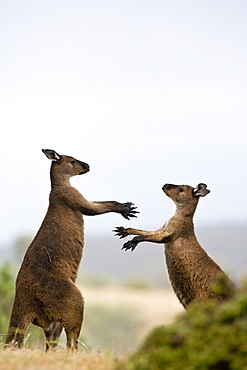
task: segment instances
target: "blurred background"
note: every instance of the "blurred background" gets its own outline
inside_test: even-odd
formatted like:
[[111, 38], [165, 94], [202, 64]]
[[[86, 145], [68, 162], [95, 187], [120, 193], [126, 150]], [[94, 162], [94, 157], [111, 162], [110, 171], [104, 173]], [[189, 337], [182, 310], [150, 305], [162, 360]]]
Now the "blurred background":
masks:
[[21, 262], [25, 250], [38, 229], [46, 213], [50, 188], [49, 169], [51, 164], [40, 150], [48, 148], [89, 163], [91, 170], [88, 174], [72, 179], [72, 183], [88, 200], [116, 200], [122, 202], [133, 201], [140, 212], [137, 219], [127, 221], [117, 213], [85, 218], [86, 245], [80, 271], [82, 288], [89, 281], [99, 284], [106, 283], [151, 287], [157, 289], [169, 288], [162, 246], [148, 243], [139, 246], [134, 253], [121, 251], [122, 242], [113, 236], [112, 229], [116, 226], [131, 226], [144, 229], [156, 229], [172, 216], [175, 207], [160, 189], [164, 183], [187, 184], [194, 186], [204, 181], [212, 193], [200, 200], [195, 216], [195, 222], [198, 239], [206, 250], [226, 271], [236, 281], [243, 279], [247, 271], [247, 213], [246, 200], [247, 124], [247, 67], [247, 5], [245, 1], [212, 0], [206, 1], [160, 0], [105, 0], [40, 0], [6, 1], [0, 0], [0, 102], [1, 142], [0, 149], [2, 176], [1, 181], [0, 264], [10, 261], [15, 274]]

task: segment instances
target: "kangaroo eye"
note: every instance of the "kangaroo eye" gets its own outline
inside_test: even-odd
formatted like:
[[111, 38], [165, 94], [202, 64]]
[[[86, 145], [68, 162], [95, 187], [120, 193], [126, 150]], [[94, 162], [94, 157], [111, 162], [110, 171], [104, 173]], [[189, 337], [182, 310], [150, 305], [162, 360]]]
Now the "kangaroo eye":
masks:
[[178, 189], [179, 192], [183, 192], [184, 191], [180, 186]]
[[72, 165], [73, 165], [77, 162], [74, 160], [70, 162]]

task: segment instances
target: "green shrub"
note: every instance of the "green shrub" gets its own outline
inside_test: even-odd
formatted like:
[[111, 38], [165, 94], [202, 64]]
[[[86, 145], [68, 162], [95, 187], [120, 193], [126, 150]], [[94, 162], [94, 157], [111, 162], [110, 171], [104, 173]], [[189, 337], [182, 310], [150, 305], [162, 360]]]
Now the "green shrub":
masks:
[[173, 370], [202, 370], [206, 369], [237, 370], [247, 369], [247, 291], [245, 288], [231, 301], [220, 305], [210, 302], [203, 304], [195, 303], [189, 308], [187, 312], [180, 316], [174, 324], [167, 326], [161, 326], [154, 329], [148, 336], [138, 351], [134, 353], [123, 368], [130, 370], [154, 370], [158, 369]]
[[11, 266], [9, 263], [5, 263], [0, 269], [0, 330], [1, 336], [5, 335], [8, 328], [10, 315], [11, 313], [14, 296], [14, 288], [15, 284], [14, 279], [14, 274], [12, 270]]

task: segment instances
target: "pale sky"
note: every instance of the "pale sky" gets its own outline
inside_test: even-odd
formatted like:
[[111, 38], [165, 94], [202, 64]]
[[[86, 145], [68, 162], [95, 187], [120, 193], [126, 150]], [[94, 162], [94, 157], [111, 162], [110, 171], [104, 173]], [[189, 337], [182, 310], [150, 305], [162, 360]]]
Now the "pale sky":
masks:
[[247, 223], [246, 193], [247, 129], [247, 1], [202, 0], [137, 0], [22, 0], [0, 0], [0, 107], [1, 139], [0, 152], [2, 164], [0, 246], [21, 234], [36, 233], [47, 210], [50, 186], [49, 179], [49, 162], [42, 152], [42, 148], [54, 149], [60, 154], [67, 154], [88, 163], [92, 171], [71, 181], [89, 200], [104, 200], [133, 201], [141, 212], [138, 218], [129, 222], [116, 214], [85, 218], [86, 231], [89, 235], [103, 233], [110, 236], [112, 228], [119, 225], [151, 229], [159, 227], [174, 213], [174, 206], [160, 189], [166, 183], [195, 185], [204, 181], [212, 192], [200, 201], [195, 217], [196, 225], [239, 222]]

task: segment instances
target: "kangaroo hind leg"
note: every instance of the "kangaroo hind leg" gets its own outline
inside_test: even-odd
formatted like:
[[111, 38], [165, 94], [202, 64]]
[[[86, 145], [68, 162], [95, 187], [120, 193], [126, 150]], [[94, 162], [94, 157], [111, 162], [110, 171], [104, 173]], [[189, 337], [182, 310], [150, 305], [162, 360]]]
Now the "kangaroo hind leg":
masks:
[[67, 302], [66, 302], [68, 306], [66, 310], [65, 309], [65, 314], [63, 320], [63, 325], [66, 333], [67, 341], [67, 349], [71, 352], [76, 352], [78, 348], [78, 341], [83, 320], [84, 312], [84, 301], [82, 296], [79, 290], [74, 285], [73, 288], [70, 292]]
[[46, 340], [46, 351], [48, 351], [50, 349], [54, 349], [57, 347], [60, 335], [62, 331], [63, 327], [61, 322], [52, 322], [48, 329], [43, 329], [45, 334]]
[[31, 319], [29, 315], [25, 315], [23, 316], [19, 319], [18, 320], [12, 315], [7, 335], [5, 342], [5, 345], [12, 345], [15, 347], [21, 348], [23, 344], [24, 340], [25, 333], [31, 321]]

